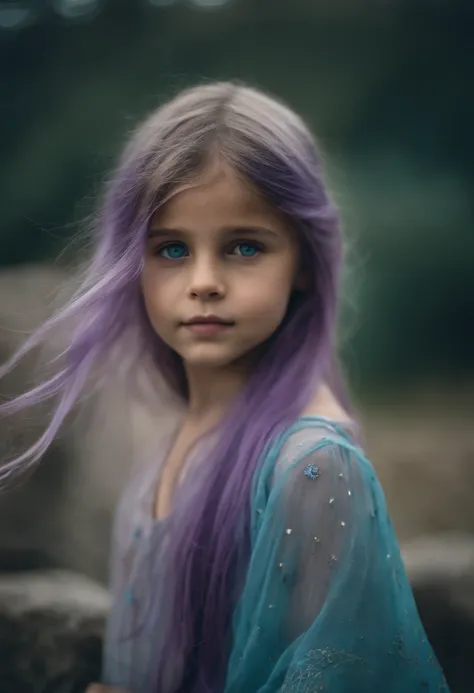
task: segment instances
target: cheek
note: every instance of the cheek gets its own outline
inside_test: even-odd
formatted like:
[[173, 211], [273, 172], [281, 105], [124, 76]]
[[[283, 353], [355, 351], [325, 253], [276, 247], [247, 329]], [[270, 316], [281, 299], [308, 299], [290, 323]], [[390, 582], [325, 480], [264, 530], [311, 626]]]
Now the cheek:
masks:
[[284, 276], [276, 277], [271, 277], [260, 276], [256, 282], [247, 283], [242, 283], [240, 296], [248, 318], [260, 322], [267, 324], [271, 322], [280, 321], [284, 317], [292, 290], [292, 284], [290, 280]]
[[255, 272], [252, 277], [252, 281], [242, 287], [248, 299], [253, 302], [259, 303], [263, 301], [279, 304], [286, 304], [293, 289], [295, 274], [295, 264], [292, 260], [292, 258], [285, 255], [284, 257], [275, 257], [271, 259], [271, 262], [263, 263]]
[[155, 326], [168, 313], [170, 308], [174, 303], [171, 296], [171, 289], [169, 279], [155, 272], [147, 271], [145, 269], [142, 274], [141, 283], [141, 287], [145, 308], [148, 314], [150, 320]]

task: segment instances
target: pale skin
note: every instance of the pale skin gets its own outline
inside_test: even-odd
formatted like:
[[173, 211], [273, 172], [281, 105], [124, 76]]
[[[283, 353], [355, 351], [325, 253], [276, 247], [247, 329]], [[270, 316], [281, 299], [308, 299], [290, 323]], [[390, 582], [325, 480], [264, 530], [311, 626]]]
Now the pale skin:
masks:
[[[274, 333], [283, 319], [292, 290], [305, 290], [306, 280], [300, 269], [300, 252], [297, 236], [284, 218], [270, 207], [250, 185], [242, 181], [227, 164], [215, 159], [206, 169], [193, 186], [176, 193], [151, 222], [141, 283], [144, 301], [152, 325], [161, 338], [183, 358], [189, 388], [189, 403], [177, 436], [163, 466], [155, 501], [155, 516], [162, 518], [170, 512], [175, 489], [183, 477], [183, 462], [196, 439], [216, 424], [247, 380], [257, 348]], [[327, 387], [321, 385], [302, 415], [323, 415], [341, 421], [349, 418]], [[185, 323], [195, 317], [214, 315], [230, 323], [219, 331], [205, 334], [194, 331]], [[87, 693], [125, 693], [115, 688], [95, 684], [87, 689]]]

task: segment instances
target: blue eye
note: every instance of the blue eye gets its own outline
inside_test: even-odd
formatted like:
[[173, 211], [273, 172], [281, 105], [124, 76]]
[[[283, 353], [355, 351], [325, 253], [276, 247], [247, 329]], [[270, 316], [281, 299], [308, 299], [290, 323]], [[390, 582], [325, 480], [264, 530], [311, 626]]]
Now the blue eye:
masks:
[[158, 249], [158, 254], [166, 259], [175, 260], [181, 259], [186, 256], [186, 246], [182, 243], [170, 243]]
[[245, 258], [255, 257], [260, 251], [260, 247], [255, 244], [251, 243], [239, 243], [236, 247], [238, 250], [237, 254]]

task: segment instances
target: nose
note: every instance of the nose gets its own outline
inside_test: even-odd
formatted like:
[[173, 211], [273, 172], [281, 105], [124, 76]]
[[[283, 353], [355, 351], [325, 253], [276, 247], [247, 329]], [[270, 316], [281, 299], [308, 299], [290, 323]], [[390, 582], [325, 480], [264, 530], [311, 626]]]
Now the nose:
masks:
[[208, 260], [202, 260], [194, 264], [190, 280], [188, 294], [192, 299], [211, 300], [217, 300], [224, 297], [226, 292], [225, 284], [221, 275], [214, 263]]

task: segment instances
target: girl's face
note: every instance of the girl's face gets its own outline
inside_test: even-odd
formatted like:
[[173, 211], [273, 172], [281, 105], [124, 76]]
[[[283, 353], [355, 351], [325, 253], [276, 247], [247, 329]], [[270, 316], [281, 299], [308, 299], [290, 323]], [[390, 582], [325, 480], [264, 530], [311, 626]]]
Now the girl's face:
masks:
[[214, 164], [199, 177], [193, 187], [177, 193], [153, 218], [149, 229], [145, 259], [141, 282], [145, 305], [151, 323], [157, 334], [180, 355], [188, 368], [219, 368], [229, 366], [247, 356], [275, 332], [284, 317], [292, 290], [298, 288], [299, 248], [295, 233], [281, 215], [274, 211], [250, 185], [245, 183], [226, 164]]

